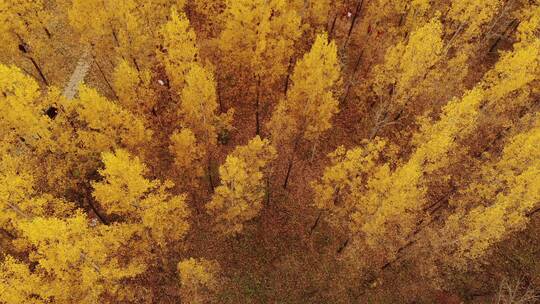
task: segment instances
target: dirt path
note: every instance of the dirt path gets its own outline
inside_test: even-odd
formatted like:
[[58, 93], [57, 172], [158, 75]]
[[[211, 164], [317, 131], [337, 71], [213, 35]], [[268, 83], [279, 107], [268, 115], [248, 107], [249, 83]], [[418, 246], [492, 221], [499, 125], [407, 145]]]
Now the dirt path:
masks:
[[73, 99], [77, 92], [79, 84], [83, 82], [90, 68], [92, 62], [92, 58], [90, 48], [87, 48], [79, 60], [75, 69], [72, 74], [68, 83], [64, 89], [63, 95], [68, 99]]

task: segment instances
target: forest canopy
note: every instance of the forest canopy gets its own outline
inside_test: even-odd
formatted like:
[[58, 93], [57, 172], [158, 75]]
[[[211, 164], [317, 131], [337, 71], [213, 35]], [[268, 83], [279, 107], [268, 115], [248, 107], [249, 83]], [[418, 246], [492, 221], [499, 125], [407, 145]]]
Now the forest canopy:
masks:
[[89, 303], [505, 303], [539, 303], [540, 291], [540, 0], [139, 0], [0, 0], [0, 304]]

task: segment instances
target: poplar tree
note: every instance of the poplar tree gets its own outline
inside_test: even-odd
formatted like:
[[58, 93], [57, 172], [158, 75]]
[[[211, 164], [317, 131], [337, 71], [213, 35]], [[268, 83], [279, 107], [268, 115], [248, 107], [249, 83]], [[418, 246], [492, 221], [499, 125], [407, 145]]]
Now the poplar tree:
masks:
[[10, 143], [12, 145], [23, 142], [41, 150], [45, 149], [47, 141], [50, 137], [50, 124], [48, 119], [41, 111], [39, 99], [42, 95], [38, 84], [33, 78], [25, 74], [18, 68], [14, 66], [8, 66], [0, 64], [0, 90], [2, 94], [0, 97], [0, 110], [2, 114], [0, 117], [0, 133], [3, 139], [2, 145]]
[[256, 134], [260, 134], [261, 125], [260, 110], [262, 99], [270, 98], [271, 90], [277, 81], [283, 78], [287, 73], [295, 43], [301, 35], [300, 18], [297, 14], [292, 4], [284, 0], [256, 1], [246, 0], [233, 1], [229, 0], [222, 18], [226, 21], [224, 28], [219, 38], [219, 48], [224, 56], [221, 65], [224, 69], [233, 69], [229, 73], [241, 84], [247, 80], [255, 90], [254, 95]]
[[212, 162], [212, 151], [216, 148], [219, 135], [229, 132], [232, 128], [232, 122], [234, 110], [229, 108], [228, 113], [218, 114], [218, 108], [216, 86], [213, 76], [208, 70], [195, 63], [187, 73], [185, 80], [185, 85], [181, 93], [181, 99], [178, 110], [178, 116], [181, 122], [181, 129], [174, 132], [170, 139], [172, 143], [170, 147], [170, 150], [175, 158], [175, 163], [180, 170], [187, 170], [183, 174], [182, 180], [187, 180], [194, 181], [193, 177], [201, 177], [205, 167], [210, 181], [210, 185], [213, 189], [213, 182], [210, 170]]
[[[408, 106], [422, 93], [426, 86], [426, 77], [432, 68], [444, 58], [443, 49], [444, 49], [442, 23], [435, 17], [428, 23], [413, 31], [406, 41], [401, 41], [388, 49], [384, 58], [384, 62], [374, 67], [371, 73], [369, 85], [378, 103], [378, 109], [374, 118], [374, 123], [369, 136], [373, 139], [385, 125], [393, 122], [404, 110], [408, 110]], [[437, 84], [427, 83], [428, 87]]]
[[[122, 256], [123, 244], [131, 237], [133, 232], [129, 229], [125, 230], [120, 227], [114, 227], [101, 226], [96, 229], [90, 226], [87, 217], [79, 212], [68, 218], [35, 218], [30, 221], [20, 222], [19, 227], [23, 237], [35, 249], [30, 256], [30, 261], [38, 266], [32, 268], [33, 277], [39, 278], [39, 283], [43, 287], [36, 290], [45, 303], [54, 299], [60, 303], [71, 303], [75, 301], [81, 303], [93, 303], [104, 300], [109, 296], [122, 293], [124, 279], [132, 278], [142, 273], [146, 267], [140, 260]], [[19, 279], [16, 274], [10, 280]], [[75, 284], [65, 284], [70, 282]]]
[[174, 158], [174, 166], [179, 170], [181, 183], [184, 186], [188, 185], [193, 187], [198, 185], [196, 180], [204, 175], [207, 156], [207, 148], [197, 140], [191, 129], [185, 128], [180, 131], [176, 131], [172, 134], [170, 139], [171, 143], [169, 149]]
[[331, 119], [338, 111], [338, 103], [335, 94], [341, 78], [339, 62], [337, 56], [337, 48], [335, 42], [329, 42], [326, 34], [320, 34], [316, 39], [310, 51], [296, 65], [291, 79], [292, 85], [285, 99], [280, 100], [273, 113], [268, 125], [273, 143], [277, 146], [284, 147], [289, 155], [288, 170], [284, 185], [286, 187], [293, 161], [300, 141], [304, 140], [312, 144], [314, 150], [318, 139], [324, 132], [331, 128]]
[[[136, 67], [139, 71], [150, 68], [155, 64], [154, 47], [159, 42], [157, 32], [161, 25], [166, 23], [170, 5], [177, 5], [181, 10], [184, 4], [184, 0], [153, 0], [141, 2], [130, 0], [124, 1], [74, 0], [68, 13], [70, 24], [81, 37], [82, 42], [86, 44], [92, 44], [94, 53], [102, 59], [112, 58], [124, 58]], [[93, 18], [86, 17], [93, 16]]]
[[294, 44], [301, 34], [300, 19], [295, 10], [285, 0], [275, 0], [267, 1], [259, 0], [253, 1], [241, 0], [239, 1], [228, 1], [223, 17], [226, 22], [225, 27], [219, 39], [219, 46], [227, 59], [226, 64], [232, 65], [236, 68], [249, 67], [255, 78], [260, 77], [264, 83], [271, 83], [284, 76], [287, 71], [288, 64], [294, 49]]
[[232, 129], [232, 118], [234, 110], [230, 109], [227, 113], [218, 114], [218, 109], [216, 85], [213, 75], [205, 68], [195, 63], [185, 77], [185, 86], [181, 93], [181, 99], [178, 111], [183, 126], [191, 129], [196, 137], [202, 144], [206, 146], [207, 151], [217, 144], [217, 139], [220, 132], [226, 131]]
[[12, 0], [8, 0], [0, 2], [0, 38], [2, 54], [1, 56], [3, 64], [16, 64], [20, 67], [28, 67], [28, 70], [35, 70], [35, 76], [46, 86], [50, 84], [49, 71], [45, 71], [44, 64], [45, 59], [52, 59], [46, 57], [51, 46], [44, 43], [44, 41], [49, 40], [51, 34], [47, 26], [47, 22], [52, 17], [43, 0], [32, 1]]
[[[371, 170], [366, 178], [362, 166], [352, 167], [353, 173], [348, 173], [343, 177], [345, 171], [339, 168], [349, 163], [347, 158], [326, 169], [322, 182], [313, 184], [319, 198], [315, 203], [320, 208], [329, 209], [331, 213], [342, 214], [349, 214], [350, 218], [340, 217], [347, 222], [353, 235], [361, 235], [369, 245], [377, 247], [382, 245], [390, 256], [399, 248], [405, 244], [408, 236], [414, 231], [417, 222], [422, 216], [427, 200], [427, 177], [450, 164], [453, 152], [458, 146], [459, 141], [470, 135], [477, 127], [480, 108], [505, 102], [512, 93], [525, 89], [537, 79], [538, 57], [535, 38], [525, 44], [517, 43], [514, 50], [503, 55], [498, 63], [488, 72], [476, 87], [469, 91], [460, 99], [454, 99], [445, 106], [438, 121], [423, 120], [419, 131], [415, 136], [416, 148], [407, 161], [392, 170], [390, 164], [383, 164]], [[352, 204], [334, 205], [331, 200], [340, 189], [352, 189], [345, 192], [345, 197], [340, 199], [347, 201], [352, 200], [354, 207], [352, 213], [346, 208]], [[362, 157], [372, 157], [370, 148]], [[355, 150], [351, 150], [345, 155], [354, 155]], [[342, 155], [343, 151], [337, 151], [335, 155]]]
[[470, 0], [459, 0], [457, 1], [453, 1], [447, 15], [448, 18], [458, 24], [450, 28], [454, 30], [453, 36], [454, 34], [463, 43], [473, 38], [482, 36], [483, 32], [482, 31], [484, 26], [490, 23], [503, 6], [503, 1], [499, 0], [490, 0], [480, 3]]
[[147, 173], [147, 168], [137, 157], [133, 157], [127, 152], [120, 149], [113, 153], [107, 152], [102, 154], [105, 169], [100, 169], [99, 172], [105, 180], [93, 184], [94, 190], [92, 194], [101, 205], [108, 215], [120, 216], [121, 222], [137, 225], [148, 242], [164, 247], [182, 239], [189, 229], [188, 217], [190, 213], [186, 203], [186, 198], [185, 194], [173, 195], [167, 191], [173, 187], [172, 181], [149, 180], [143, 176]]
[[276, 156], [276, 152], [274, 148], [268, 140], [262, 140], [257, 136], [244, 146], [237, 147], [232, 153], [228, 155], [226, 161], [219, 169], [221, 181], [221, 185], [216, 188], [211, 200], [206, 206], [208, 213], [214, 217], [216, 224], [215, 229], [225, 235], [234, 235], [243, 231], [246, 222], [256, 217], [262, 209], [265, 192], [265, 185], [263, 173], [266, 167]]
[[157, 53], [159, 61], [164, 67], [169, 80], [170, 88], [179, 95], [185, 84], [185, 79], [187, 74], [191, 68], [199, 59], [199, 51], [196, 44], [196, 34], [190, 26], [189, 21], [183, 12], [179, 12], [176, 8], [171, 8], [170, 20], [162, 26], [159, 32], [161, 43], [161, 48]]
[[119, 101], [124, 109], [128, 110], [133, 113], [139, 114], [144, 117], [150, 115], [155, 109], [158, 99], [158, 97], [151, 83], [152, 81], [152, 75], [151, 71], [147, 69], [139, 71], [125, 60], [121, 60], [115, 68], [112, 78], [113, 87]]
[[529, 221], [529, 215], [539, 206], [540, 198], [540, 166], [538, 162], [540, 155], [540, 147], [537, 143], [540, 138], [540, 120], [537, 114], [533, 119], [532, 127], [527, 131], [514, 135], [505, 146], [500, 158], [493, 161], [482, 168], [479, 179], [470, 184], [468, 188], [462, 192], [462, 196], [455, 199], [452, 203], [458, 209], [447, 220], [441, 234], [441, 238], [451, 240], [446, 247], [451, 249], [450, 254], [456, 263], [467, 266], [467, 262], [477, 260], [486, 254], [492, 246], [516, 232], [524, 229]]
[[143, 120], [139, 118], [132, 113], [113, 102], [102, 96], [95, 90], [82, 85], [79, 90], [79, 96], [68, 105], [67, 111], [74, 115], [80, 124], [76, 131], [78, 138], [83, 146], [87, 151], [91, 151], [99, 153], [111, 150], [115, 148], [126, 148], [132, 151], [141, 151], [149, 140], [152, 133], [145, 125]]

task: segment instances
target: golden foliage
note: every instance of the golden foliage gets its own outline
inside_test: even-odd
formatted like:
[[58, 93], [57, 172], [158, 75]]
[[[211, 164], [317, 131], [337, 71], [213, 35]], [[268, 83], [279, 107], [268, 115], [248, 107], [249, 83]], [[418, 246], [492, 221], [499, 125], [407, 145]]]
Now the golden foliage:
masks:
[[325, 131], [331, 127], [331, 119], [338, 111], [338, 103], [334, 91], [341, 78], [339, 62], [337, 58], [337, 45], [333, 42], [328, 42], [327, 34], [320, 34], [316, 39], [310, 51], [296, 65], [291, 79], [292, 85], [288, 92], [286, 99], [280, 101], [277, 106], [268, 125], [274, 143], [279, 145], [296, 141], [303, 138], [309, 141], [315, 141]]
[[540, 139], [540, 120], [537, 114], [534, 124], [530, 130], [516, 135], [506, 144], [500, 159], [484, 168], [480, 180], [471, 184], [468, 193], [477, 193], [482, 205], [473, 208], [469, 211], [465, 211], [468, 206], [459, 201], [453, 202], [462, 210], [449, 217], [446, 227], [452, 233], [457, 233], [457, 251], [455, 255], [461, 259], [476, 259], [484, 255], [492, 245], [504, 239], [512, 233], [523, 229], [529, 220], [528, 215], [540, 203], [540, 166], [538, 162], [540, 155], [540, 147], [537, 143]]
[[192, 185], [197, 183], [193, 182], [195, 178], [200, 177], [204, 175], [204, 162], [206, 155], [206, 149], [198, 143], [193, 132], [189, 129], [183, 129], [179, 132], [174, 132], [171, 138], [171, 145], [168, 147], [171, 153], [174, 157], [175, 166], [182, 171], [182, 175], [188, 180], [192, 180]]
[[265, 183], [263, 173], [264, 168], [276, 157], [276, 152], [268, 140], [262, 140], [257, 136], [244, 146], [237, 147], [227, 158], [225, 162], [219, 169], [221, 181], [221, 185], [216, 188], [211, 200], [206, 206], [209, 213], [215, 218], [217, 230], [226, 235], [233, 235], [242, 232], [245, 222], [255, 218], [259, 213], [261, 209], [265, 193]]
[[287, 71], [288, 64], [294, 50], [294, 43], [301, 36], [300, 23], [300, 18], [290, 3], [284, 0], [272, 0], [268, 1], [260, 0], [228, 0], [226, 9], [222, 18], [226, 20], [224, 28], [219, 39], [219, 47], [226, 57], [226, 63], [240, 70], [243, 66], [249, 66], [255, 76], [260, 77], [266, 82], [272, 82], [283, 76]]
[[185, 86], [182, 91], [179, 112], [183, 125], [191, 129], [198, 140], [209, 148], [209, 146], [215, 146], [217, 143], [218, 132], [232, 129], [232, 123], [233, 109], [230, 109], [226, 114], [217, 115], [218, 106], [216, 94], [215, 81], [212, 74], [206, 69], [199, 65], [194, 64], [185, 77]]
[[163, 247], [169, 243], [180, 240], [184, 237], [189, 228], [188, 218], [190, 213], [186, 203], [186, 195], [172, 195], [167, 191], [174, 186], [170, 181], [161, 182], [157, 180], [149, 180], [143, 176], [147, 173], [146, 166], [139, 161], [138, 157], [133, 157], [124, 150], [116, 150], [114, 154], [109, 152], [103, 153], [103, 161], [106, 168], [98, 170], [105, 180], [93, 184], [94, 190], [92, 194], [108, 214], [122, 216], [130, 223], [141, 223], [143, 228], [149, 232], [152, 241]]
[[152, 75], [150, 70], [144, 70], [139, 72], [125, 60], [121, 60], [119, 64], [115, 68], [113, 75], [113, 86], [123, 108], [128, 110], [133, 113], [147, 114], [153, 110], [157, 100], [157, 96], [151, 85]]
[[114, 148], [119, 147], [126, 148], [132, 151], [139, 151], [150, 139], [152, 132], [146, 128], [143, 121], [127, 110], [115, 103], [102, 96], [95, 90], [82, 85], [79, 90], [79, 97], [72, 101], [72, 106], [78, 118], [81, 121], [82, 127], [76, 131], [82, 143], [86, 149], [99, 152], [110, 151]]
[[196, 34], [190, 26], [189, 21], [183, 12], [178, 12], [177, 8], [172, 8], [169, 21], [163, 25], [159, 32], [162, 45], [162, 49], [158, 51], [157, 55], [164, 67], [170, 82], [171, 87], [175, 92], [180, 93], [185, 83], [185, 78], [190, 69], [198, 59], [198, 49], [196, 45]]

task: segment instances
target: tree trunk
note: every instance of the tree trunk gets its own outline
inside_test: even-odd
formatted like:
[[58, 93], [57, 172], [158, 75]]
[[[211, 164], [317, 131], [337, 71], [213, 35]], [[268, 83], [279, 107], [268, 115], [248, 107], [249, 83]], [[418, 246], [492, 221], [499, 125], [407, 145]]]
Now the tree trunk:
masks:
[[291, 70], [292, 68], [293, 58], [292, 55], [289, 61], [288, 72], [286, 78], [284, 89], [284, 95], [286, 96], [287, 94], [289, 85]]
[[269, 206], [271, 198], [270, 178], [267, 174], [266, 176], [266, 205]]
[[314, 231], [318, 225], [322, 216], [322, 211], [320, 211], [316, 219], [316, 220], [312, 226], [311, 225], [309, 236], [311, 237]]
[[136, 59], [136, 57], [135, 59], [132, 55], [132, 60], [136, 69], [137, 70], [139, 74], [139, 79], [140, 77], [140, 75], [141, 71], [138, 63]]
[[96, 57], [94, 57], [94, 61], [103, 79], [112, 93], [114, 97], [118, 100], [118, 96], [115, 91], [109, 80], [107, 78]]
[[296, 138], [294, 143], [287, 169], [287, 171], [285, 179], [283, 186], [283, 190], [287, 188], [289, 178], [291, 173], [294, 160], [296, 151], [301, 138], [301, 132]]
[[47, 87], [48, 85], [49, 87], [49, 83], [44, 74], [41, 68], [32, 56], [28, 56], [29, 59], [32, 63], [38, 72], [41, 78]]
[[329, 35], [329, 39], [332, 39], [334, 32], [335, 27], [337, 19], [339, 14], [337, 13], [336, 13], [331, 24], [331, 26], [329, 30], [328, 31]]
[[217, 89], [217, 93], [216, 91], [219, 107], [220, 113], [224, 113], [224, 109], [222, 103], [222, 99], [220, 87], [220, 81], [217, 81], [216, 83]]
[[211, 165], [212, 162], [211, 157], [208, 157], [208, 161], [207, 168], [208, 173], [209, 185], [210, 189], [209, 189], [212, 194], [214, 191], [215, 186], [213, 181]]
[[517, 19], [513, 19], [509, 24], [505, 30], [496, 40], [492, 45], [489, 50], [489, 54], [490, 53], [494, 52], [500, 42], [501, 42], [502, 38], [509, 35], [516, 30], [520, 23]]
[[256, 101], [255, 105], [256, 109], [255, 108], [256, 124], [256, 135], [259, 135], [260, 133], [260, 105], [259, 107], [260, 101], [260, 89], [261, 81], [260, 76], [255, 76], [257, 77], [256, 94]]
[[354, 80], [354, 78], [359, 67], [363, 55], [363, 51], [365, 50], [362, 50], [359, 55], [356, 61], [351, 74], [349, 81], [348, 81], [344, 96], [341, 102], [342, 102], [343, 105], [346, 101], [348, 97], [350, 90], [351, 87]]
[[351, 239], [348, 239], [338, 248], [337, 253], [337, 254], [341, 254], [348, 245], [350, 240]]
[[348, 44], [354, 28], [355, 27], [356, 21], [360, 13], [362, 5], [363, 5], [363, 0], [358, 0], [355, 12], [351, 21], [351, 24], [349, 28], [347, 36], [346, 41], [344, 44], [343, 49], [345, 49], [346, 48]]
[[286, 175], [283, 186], [283, 189], [286, 189], [288, 184], [289, 179], [293, 164], [294, 158], [294, 154], [293, 154], [290, 159], [289, 162]]
[[93, 203], [89, 200], [87, 200], [87, 204], [89, 205], [92, 210], [96, 215], [100, 222], [105, 225], [109, 225], [109, 223], [104, 216], [102, 216]]

